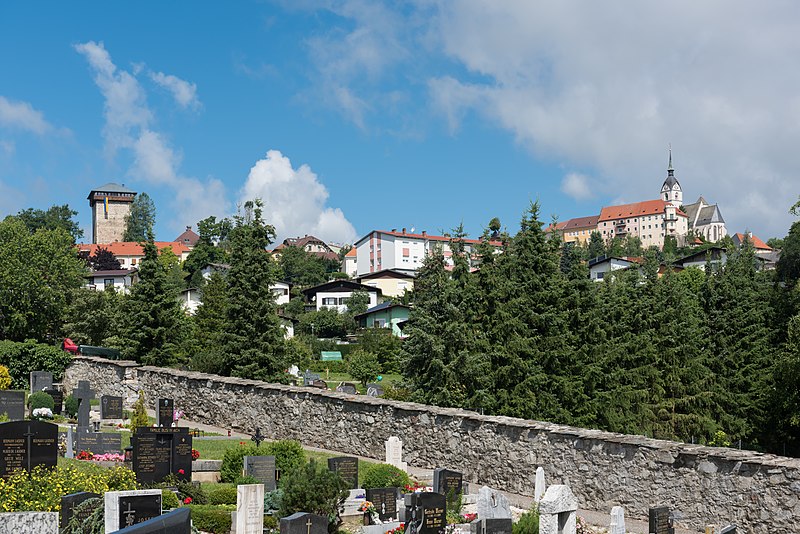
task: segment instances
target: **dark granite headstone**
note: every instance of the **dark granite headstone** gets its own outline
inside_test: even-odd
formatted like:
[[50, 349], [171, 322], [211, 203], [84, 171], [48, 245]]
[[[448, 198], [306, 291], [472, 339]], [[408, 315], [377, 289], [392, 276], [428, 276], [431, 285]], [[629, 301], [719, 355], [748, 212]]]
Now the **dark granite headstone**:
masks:
[[143, 483], [161, 482], [165, 477], [171, 473], [181, 480], [190, 481], [192, 472], [192, 438], [188, 428], [182, 427], [165, 428], [159, 427], [140, 427], [131, 439], [131, 443], [133, 447], [133, 468], [138, 482]]
[[311, 386], [314, 381], [316, 380], [320, 380], [321, 378], [320, 374], [314, 373], [309, 372], [311, 371], [306, 371], [303, 376], [304, 385], [307, 386]]
[[37, 466], [55, 467], [58, 455], [58, 425], [40, 421], [30, 420], [32, 421], [14, 421], [0, 424], [0, 477], [9, 477], [14, 471], [22, 469], [29, 471]]
[[649, 509], [649, 528], [648, 532], [652, 534], [674, 534], [674, 529], [672, 525], [672, 521], [670, 515], [670, 511], [669, 507], [657, 507]]
[[100, 409], [101, 415], [101, 419], [123, 419], [123, 404], [121, 396], [113, 396], [105, 395], [101, 397]]
[[53, 385], [53, 375], [51, 372], [43, 371], [34, 371], [30, 373], [30, 389], [31, 393], [48, 389], [52, 389]]
[[358, 488], [358, 458], [352, 457], [336, 457], [328, 459], [328, 468], [332, 471], [338, 472], [344, 481], [348, 484], [348, 488], [354, 489]]
[[397, 499], [397, 488], [375, 488], [366, 490], [366, 500], [372, 502], [375, 507], [381, 521], [398, 518]]
[[488, 519], [476, 519], [470, 523], [471, 534], [512, 534], [512, 518], [490, 518]]
[[160, 427], [171, 427], [174, 421], [174, 399], [159, 399], [157, 409], [157, 425]]
[[58, 389], [52, 388], [50, 389], [45, 389], [44, 392], [50, 396], [53, 400], [54, 405], [53, 412], [55, 414], [60, 414], [62, 413], [64, 397], [63, 392]]
[[80, 432], [76, 434], [76, 449], [79, 451], [89, 451], [95, 454], [121, 454], [121, 435], [116, 433], [94, 432]]
[[113, 534], [190, 534], [192, 530], [191, 527], [191, 510], [187, 507], [181, 507], [159, 516], [123, 529]]
[[121, 529], [142, 523], [151, 519], [159, 517], [162, 511], [162, 498], [160, 493], [156, 495], [146, 495], [124, 496], [119, 496], [119, 528]]
[[313, 387], [320, 389], [328, 389], [328, 385], [325, 381], [320, 379], [316, 379], [316, 380], [311, 381], [310, 386]]
[[736, 534], [737, 532], [737, 526], [735, 525], [729, 525], [721, 529], [720, 534]]
[[90, 387], [89, 381], [82, 380], [78, 382], [78, 387], [72, 391], [73, 397], [78, 400], [78, 428], [89, 428], [89, 416], [91, 407], [90, 404], [91, 400], [95, 398], [95, 392]]
[[319, 515], [303, 512], [298, 512], [289, 516], [280, 519], [280, 534], [327, 534], [328, 530], [328, 518]]
[[367, 385], [367, 395], [373, 397], [382, 397], [384, 393], [383, 385], [376, 383], [371, 383]]
[[[88, 492], [78, 492], [61, 497], [61, 505], [60, 526], [62, 529], [66, 527], [72, 517], [76, 516], [75, 507], [89, 499], [100, 498], [99, 494]], [[86, 519], [93, 512], [93, 508], [89, 507], [76, 515], [81, 521]], [[102, 502], [98, 500], [96, 506], [102, 506]]]
[[6, 413], [11, 421], [23, 420], [25, 416], [25, 392], [20, 390], [0, 390], [0, 414]]
[[253, 477], [265, 486], [265, 491], [273, 491], [277, 489], [276, 480], [276, 463], [275, 456], [244, 456], [243, 460], [244, 468], [244, 474]]
[[[446, 513], [446, 496], [438, 493], [421, 493], [416, 495], [416, 499], [412, 502], [411, 519], [416, 527], [417, 534], [442, 534], [447, 526]], [[408, 532], [409, 525], [408, 522], [406, 532]]]
[[343, 382], [337, 386], [336, 391], [355, 395], [357, 392], [355, 385], [351, 383]]
[[463, 476], [461, 472], [450, 470], [443, 468], [437, 468], [434, 470], [433, 481], [433, 488], [435, 492], [445, 495], [449, 495], [451, 491], [455, 495], [463, 493]]

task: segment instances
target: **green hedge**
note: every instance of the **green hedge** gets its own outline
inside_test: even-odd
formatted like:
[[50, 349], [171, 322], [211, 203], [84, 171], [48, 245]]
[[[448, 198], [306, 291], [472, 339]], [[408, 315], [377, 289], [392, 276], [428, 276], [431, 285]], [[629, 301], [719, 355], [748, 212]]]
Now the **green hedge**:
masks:
[[378, 464], [372, 464], [366, 468], [362, 477], [361, 486], [366, 489], [376, 488], [395, 487], [402, 488], [411, 483], [409, 476], [403, 471], [389, 464], [380, 463]]
[[221, 486], [208, 491], [208, 503], [212, 505], [235, 505], [237, 502], [237, 488], [233, 486]]
[[234, 482], [240, 479], [242, 475], [244, 456], [276, 456], [276, 467], [281, 473], [282, 477], [305, 463], [305, 453], [300, 444], [292, 440], [281, 440], [262, 444], [260, 448], [252, 445], [233, 447], [226, 450], [221, 465], [220, 474], [222, 482]]
[[190, 505], [192, 523], [194, 527], [201, 531], [208, 532], [215, 534], [228, 534], [231, 530], [231, 512], [236, 510], [236, 505]]
[[12, 389], [29, 389], [30, 371], [48, 371], [52, 373], [55, 382], [60, 382], [63, 376], [64, 371], [72, 360], [72, 356], [59, 347], [30, 341], [18, 342], [3, 340], [0, 343], [0, 364], [7, 366], [12, 379]]

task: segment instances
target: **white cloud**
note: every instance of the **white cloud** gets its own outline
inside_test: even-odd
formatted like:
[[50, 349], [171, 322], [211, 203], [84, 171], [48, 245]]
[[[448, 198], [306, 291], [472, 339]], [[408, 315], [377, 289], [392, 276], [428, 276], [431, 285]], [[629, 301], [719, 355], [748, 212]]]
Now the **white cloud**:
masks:
[[572, 198], [578, 201], [586, 200], [592, 198], [593, 194], [591, 190], [587, 176], [579, 173], [569, 173], [563, 178], [561, 185], [561, 191]]
[[292, 167], [291, 161], [278, 150], [269, 150], [264, 159], [259, 160], [251, 169], [240, 196], [241, 202], [261, 197], [265, 204], [264, 219], [275, 226], [278, 236], [276, 243], [286, 238], [310, 234], [327, 241], [350, 243], [356, 238], [355, 229], [340, 209], [326, 206], [329, 194], [326, 188], [307, 164], [296, 169]]
[[105, 118], [104, 135], [107, 149], [112, 156], [120, 149], [129, 151], [133, 158], [133, 164], [128, 173], [133, 180], [142, 180], [156, 187], [170, 188], [172, 201], [168, 210], [159, 210], [159, 215], [168, 214], [171, 228], [177, 230], [211, 215], [224, 216], [230, 212], [223, 184], [214, 178], [204, 180], [180, 175], [181, 154], [173, 149], [165, 135], [151, 128], [155, 118], [146, 101], [146, 94], [136, 76], [146, 71], [142, 64], [135, 64], [131, 73], [116, 67], [102, 43], [89, 42], [77, 45], [75, 49], [86, 57], [94, 73], [95, 81], [105, 99]]
[[53, 128], [44, 118], [43, 113], [35, 109], [27, 102], [9, 100], [5, 97], [0, 95], [0, 126], [6, 126], [26, 130], [41, 135], [53, 129]]
[[149, 74], [151, 79], [160, 86], [166, 89], [170, 92], [177, 103], [183, 108], [198, 109], [201, 105], [197, 93], [197, 88], [196, 84], [185, 81], [173, 75], [167, 75], [161, 72], [150, 72]]

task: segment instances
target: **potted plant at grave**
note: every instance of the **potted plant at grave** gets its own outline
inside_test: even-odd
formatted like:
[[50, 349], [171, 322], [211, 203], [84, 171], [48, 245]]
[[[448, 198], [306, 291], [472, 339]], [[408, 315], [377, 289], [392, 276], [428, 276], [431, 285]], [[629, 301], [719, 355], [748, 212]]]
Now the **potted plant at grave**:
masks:
[[377, 511], [375, 505], [370, 501], [364, 501], [360, 506], [359, 510], [364, 513], [364, 526], [378, 523], [377, 522]]

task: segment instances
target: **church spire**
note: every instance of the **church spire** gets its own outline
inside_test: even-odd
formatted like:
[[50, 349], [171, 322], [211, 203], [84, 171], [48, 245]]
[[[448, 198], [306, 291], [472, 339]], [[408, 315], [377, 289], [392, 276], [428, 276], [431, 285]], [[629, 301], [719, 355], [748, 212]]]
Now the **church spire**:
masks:
[[669, 156], [668, 173], [669, 177], [674, 175], [674, 171], [672, 161], [672, 155], [671, 142], [669, 145]]

